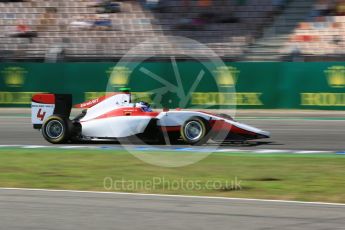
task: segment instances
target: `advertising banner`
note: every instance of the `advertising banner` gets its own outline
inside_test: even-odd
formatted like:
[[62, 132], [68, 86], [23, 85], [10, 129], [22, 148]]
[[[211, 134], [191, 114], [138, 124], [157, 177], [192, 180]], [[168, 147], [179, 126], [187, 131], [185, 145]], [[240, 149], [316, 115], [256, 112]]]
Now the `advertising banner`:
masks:
[[264, 109], [314, 109], [341, 110], [345, 109], [345, 63], [225, 63], [226, 67], [213, 66], [209, 63], [202, 63], [190, 61], [176, 62], [176, 67], [169, 62], [154, 62], [132, 63], [125, 65], [119, 65], [115, 63], [0, 63], [0, 107], [26, 107], [30, 106], [32, 95], [39, 92], [68, 93], [73, 94], [73, 100], [75, 104], [101, 96], [108, 92], [115, 91], [123, 87], [128, 87], [132, 89], [136, 100], [143, 100], [148, 101], [157, 107], [180, 108], [186, 107], [195, 108], [215, 108], [219, 105], [223, 108]]

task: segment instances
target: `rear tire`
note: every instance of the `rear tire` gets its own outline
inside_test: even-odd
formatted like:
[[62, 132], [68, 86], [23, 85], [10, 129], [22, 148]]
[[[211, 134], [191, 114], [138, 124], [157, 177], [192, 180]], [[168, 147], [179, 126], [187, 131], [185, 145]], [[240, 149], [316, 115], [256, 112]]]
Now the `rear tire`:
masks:
[[45, 121], [42, 127], [42, 134], [45, 139], [49, 142], [55, 144], [59, 144], [67, 142], [70, 138], [71, 132], [71, 125], [72, 125], [70, 121], [58, 115], [52, 115]]
[[210, 130], [210, 126], [209, 124], [204, 118], [200, 117], [192, 117], [186, 121], [182, 126], [180, 131], [183, 141], [191, 145], [201, 145], [207, 142], [210, 136], [206, 134], [208, 134]]

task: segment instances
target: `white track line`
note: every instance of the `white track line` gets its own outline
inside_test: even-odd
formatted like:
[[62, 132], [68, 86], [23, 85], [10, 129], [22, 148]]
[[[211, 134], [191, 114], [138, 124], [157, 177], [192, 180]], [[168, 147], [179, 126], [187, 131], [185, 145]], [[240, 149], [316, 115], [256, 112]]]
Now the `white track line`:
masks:
[[21, 147], [24, 148], [31, 149], [42, 148], [47, 148], [50, 146], [36, 145], [29, 145]]
[[295, 151], [296, 154], [308, 154], [323, 153], [331, 153], [328, 151]]
[[[245, 153], [268, 154], [280, 153], [299, 154], [333, 154], [337, 153], [342, 151], [340, 151], [306, 150], [270, 149], [254, 149], [252, 150], [248, 149], [224, 148], [226, 149], [219, 148], [221, 149], [211, 150], [216, 153], [229, 153], [234, 152]], [[0, 145], [0, 148], [13, 148], [36, 149], [40, 148], [63, 149], [84, 149], [107, 150], [121, 150], [121, 146], [99, 146], [77, 145], [72, 145], [70, 146], [66, 145], [62, 146], [50, 145]], [[191, 152], [197, 152], [202, 149], [190, 147], [181, 148], [183, 147], [170, 148], [150, 147], [145, 147], [141, 150], [142, 146], [135, 146], [130, 150], [137, 151], [135, 150], [146, 151], [155, 150], [170, 151], [174, 151], [178, 152], [182, 151]], [[126, 150], [125, 147], [123, 150]]]
[[273, 153], [284, 153], [288, 151], [289, 150], [282, 150], [268, 149], [262, 149], [260, 150], [255, 150], [255, 153], [268, 153], [266, 154]]
[[0, 148], [9, 147], [22, 147], [22, 145], [0, 145]]
[[48, 189], [21, 188], [9, 188], [3, 187], [5, 188], [0, 188], [0, 191], [3, 190], [32, 191], [51, 192], [55, 192], [78, 193], [98, 194], [121, 195], [138, 196], [159, 197], [168, 197], [179, 198], [202, 199], [224, 200], [243, 201], [265, 202], [278, 203], [289, 203], [294, 204], [317, 205], [340, 206], [345, 206], [345, 203], [339, 203], [317, 202], [294, 201], [286, 200], [274, 200], [264, 199], [242, 198], [233, 198], [225, 197], [203, 196], [181, 195], [158, 194], [142, 193], [135, 193], [117, 192], [95, 191], [70, 190]]
[[240, 152], [244, 150], [238, 149], [218, 149], [217, 152]]
[[78, 149], [83, 147], [81, 146], [62, 146], [58, 148], [65, 149]]

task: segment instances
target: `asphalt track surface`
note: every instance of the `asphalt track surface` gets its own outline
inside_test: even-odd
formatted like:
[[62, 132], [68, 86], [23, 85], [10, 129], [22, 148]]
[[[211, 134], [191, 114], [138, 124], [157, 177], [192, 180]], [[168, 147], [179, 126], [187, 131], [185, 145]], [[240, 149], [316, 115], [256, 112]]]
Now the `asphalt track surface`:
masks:
[[[308, 229], [318, 230], [325, 229], [344, 229], [345, 223], [345, 205], [336, 205], [328, 204], [230, 199], [199, 198], [166, 196], [152, 196], [104, 193], [19, 190], [0, 189], [0, 229], [29, 229], [38, 230], [57, 229], [61, 230], [74, 229], [78, 230], [97, 229], [134, 229], [138, 230], [147, 229], [153, 230], [158, 229], [237, 229], [241, 230], [262, 229]], [[327, 116], [317, 116], [313, 117], [296, 115], [287, 116], [283, 113], [271, 119], [267, 114], [252, 118], [250, 114], [243, 116], [242, 122], [271, 132], [272, 138], [244, 146], [231, 144], [227, 144], [221, 148], [230, 148], [254, 150], [259, 149], [271, 149], [345, 151], [345, 122], [344, 115], [338, 114], [335, 119], [331, 119]], [[11, 113], [5, 113], [0, 112], [0, 145], [52, 145], [46, 142], [38, 131], [32, 129], [28, 115], [18, 116]], [[103, 143], [97, 145], [117, 145], [110, 143]]]
[[[231, 148], [251, 150], [262, 149], [302, 150], [345, 151], [345, 115], [336, 118], [314, 117], [297, 117], [292, 115], [287, 117], [283, 115], [272, 118], [261, 115], [255, 118], [247, 116], [242, 116], [241, 122], [263, 129], [271, 133], [271, 138], [254, 141], [244, 144], [224, 144], [220, 148]], [[0, 113], [0, 145], [49, 145], [54, 146], [44, 140], [39, 131], [32, 129], [29, 116], [14, 116], [10, 114], [6, 114]], [[93, 143], [86, 145], [94, 145], [107, 146], [116, 145], [116, 143], [105, 143], [103, 142], [99, 144]]]
[[180, 229], [237, 229], [241, 230], [264, 229], [278, 229], [282, 230], [305, 229], [319, 230], [324, 229], [344, 229], [345, 221], [345, 205], [340, 205], [270, 201], [232, 199], [223, 199], [188, 197], [132, 195], [126, 194], [72, 192], [54, 191], [6, 190], [0, 189], [0, 217], [1, 229], [15, 229], [54, 230], [81, 229], [85, 230], [92, 229], [114, 229], [118, 230], [125, 229], [145, 230]]

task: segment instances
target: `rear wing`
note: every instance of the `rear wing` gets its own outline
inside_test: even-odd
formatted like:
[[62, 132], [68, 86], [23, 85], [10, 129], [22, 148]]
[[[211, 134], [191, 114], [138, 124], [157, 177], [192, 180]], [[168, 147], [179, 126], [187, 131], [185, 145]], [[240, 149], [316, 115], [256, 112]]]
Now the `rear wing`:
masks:
[[41, 129], [42, 125], [46, 119], [52, 115], [59, 115], [63, 117], [69, 118], [71, 112], [72, 104], [72, 94], [36, 94], [32, 97], [31, 108], [31, 118], [34, 129]]

